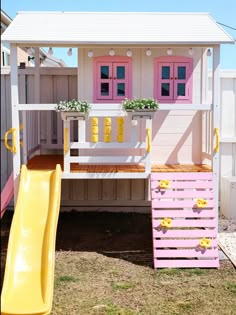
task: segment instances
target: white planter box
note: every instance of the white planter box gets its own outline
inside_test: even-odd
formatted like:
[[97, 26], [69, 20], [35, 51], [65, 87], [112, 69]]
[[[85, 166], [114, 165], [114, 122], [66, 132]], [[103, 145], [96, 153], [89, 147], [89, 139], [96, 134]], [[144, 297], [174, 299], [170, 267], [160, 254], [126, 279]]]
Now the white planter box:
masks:
[[75, 112], [72, 111], [68, 112], [61, 112], [60, 111], [62, 120], [78, 120], [82, 119], [84, 120], [88, 119], [88, 113], [79, 112]]
[[228, 219], [236, 219], [236, 177], [222, 177], [221, 181], [220, 204], [220, 209], [222, 214]]
[[157, 110], [147, 110], [143, 109], [145, 110], [138, 110], [134, 111], [130, 110], [126, 110], [127, 114], [128, 117], [132, 120], [134, 120], [140, 118], [148, 119], [152, 119], [154, 118], [156, 113], [157, 113]]

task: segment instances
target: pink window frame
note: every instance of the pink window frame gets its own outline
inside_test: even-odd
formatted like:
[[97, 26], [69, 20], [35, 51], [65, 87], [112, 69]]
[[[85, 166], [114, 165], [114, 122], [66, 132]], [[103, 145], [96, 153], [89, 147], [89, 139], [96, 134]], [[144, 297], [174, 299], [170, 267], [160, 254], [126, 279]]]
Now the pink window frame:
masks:
[[[154, 97], [161, 103], [192, 103], [193, 78], [193, 60], [191, 57], [177, 56], [163, 56], [155, 58], [154, 63]], [[178, 65], [185, 64], [186, 66], [186, 76], [187, 78], [185, 82], [176, 80], [172, 82], [169, 79], [170, 87], [172, 87], [171, 95], [173, 95], [173, 98], [167, 97], [160, 97], [160, 92], [161, 86], [158, 82], [167, 81], [169, 80], [161, 80], [161, 73], [160, 64], [168, 65], [172, 67], [173, 76], [176, 68], [174, 64]], [[188, 94], [187, 96], [183, 97], [177, 97], [177, 83], [180, 82], [187, 83], [185, 88]]]
[[[131, 99], [132, 95], [132, 58], [124, 56], [100, 56], [94, 58], [93, 69], [93, 102], [96, 103], [119, 103], [119, 101], [124, 99], [126, 97]], [[127, 63], [127, 74], [126, 72], [127, 80], [127, 93], [125, 97], [121, 97], [117, 97], [115, 100], [111, 99], [99, 99], [97, 98], [98, 94], [97, 87], [97, 68], [99, 64], [110, 64], [113, 63], [117, 63], [115, 64], [123, 63]], [[114, 92], [114, 88], [113, 87], [112, 93]]]

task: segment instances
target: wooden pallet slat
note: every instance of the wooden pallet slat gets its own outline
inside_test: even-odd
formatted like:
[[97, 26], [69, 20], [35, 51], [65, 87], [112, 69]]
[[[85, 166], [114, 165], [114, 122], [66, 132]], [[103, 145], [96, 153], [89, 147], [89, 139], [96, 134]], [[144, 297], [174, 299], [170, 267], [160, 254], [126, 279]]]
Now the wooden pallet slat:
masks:
[[190, 238], [202, 238], [207, 237], [212, 238], [217, 236], [217, 234], [216, 229], [206, 229], [182, 230], [159, 230], [159, 231], [155, 229], [153, 231], [153, 237], [156, 238], [161, 238], [159, 237], [166, 238]]
[[152, 211], [152, 215], [156, 218], [170, 217], [183, 218], [215, 218], [215, 213], [214, 209], [208, 210], [210, 209], [199, 209], [183, 210], [179, 211], [177, 210], [173, 210], [155, 209], [153, 207]]
[[[159, 173], [151, 174], [151, 190], [152, 212], [153, 242], [154, 268], [219, 268], [219, 263], [217, 241], [217, 221], [214, 207], [213, 176], [209, 171], [204, 173], [188, 172], [175, 173]], [[159, 184], [162, 179], [167, 179], [171, 181], [170, 185], [167, 189], [159, 188]], [[207, 200], [207, 206], [199, 209], [196, 205], [198, 198], [203, 198]], [[199, 246], [202, 238], [210, 239], [210, 245], [206, 248]], [[172, 219], [169, 227], [161, 227], [164, 218]]]
[[219, 268], [219, 259], [217, 258], [213, 258], [215, 259], [205, 259], [203, 260], [199, 259], [195, 259], [175, 260], [168, 260], [162, 259], [164, 260], [158, 259], [160, 260], [155, 259], [154, 262], [154, 268]]
[[207, 257], [211, 257], [215, 258], [218, 257], [218, 251], [216, 248], [203, 250], [198, 250], [197, 248], [195, 249], [163, 249], [157, 249], [154, 250], [154, 254], [156, 258], [167, 258], [172, 257], [189, 258], [198, 257], [196, 258], [202, 257], [206, 258]]
[[[154, 237], [153, 243], [154, 249], [161, 248], [174, 248], [178, 247], [179, 248], [194, 248], [198, 246], [199, 244], [199, 239], [155, 239]], [[217, 247], [217, 240], [215, 239], [214, 238], [211, 242], [211, 248], [213, 247]]]
[[[173, 220], [172, 224], [172, 228], [181, 227], [205, 227], [203, 228], [210, 227], [215, 227], [216, 225], [216, 219], [208, 219], [204, 220], [200, 219], [196, 220], [195, 218], [193, 219], [188, 219], [190, 220], [182, 219], [178, 220], [178, 219]], [[161, 221], [160, 219], [153, 219], [153, 227], [156, 228], [160, 227]]]
[[[165, 199], [172, 198], [183, 198], [183, 190], [182, 189], [180, 190], [154, 190], [152, 193], [152, 197], [153, 201], [154, 199], [167, 198]], [[201, 195], [201, 198], [213, 199], [213, 190], [187, 190], [184, 192], [185, 196], [185, 199], [199, 198]]]
[[[176, 209], [183, 208], [188, 208], [203, 209], [203, 208], [197, 208], [195, 200], [185, 200], [181, 201], [175, 200], [168, 201], [164, 200], [165, 201], [159, 200], [153, 200], [152, 205], [153, 208], [169, 209], [173, 209], [178, 208]], [[214, 206], [214, 204], [212, 200], [209, 200], [205, 208], [204, 206], [204, 210], [205, 209], [213, 208]], [[183, 193], [183, 197], [184, 199], [184, 195]]]

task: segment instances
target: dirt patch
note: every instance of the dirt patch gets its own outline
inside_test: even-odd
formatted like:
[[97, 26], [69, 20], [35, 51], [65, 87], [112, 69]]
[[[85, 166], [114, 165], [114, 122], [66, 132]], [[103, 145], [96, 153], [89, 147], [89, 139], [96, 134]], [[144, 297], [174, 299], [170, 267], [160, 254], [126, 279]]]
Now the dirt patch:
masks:
[[[57, 231], [56, 248], [57, 251], [69, 251], [92, 252], [100, 253], [109, 257], [120, 258], [138, 264], [143, 265], [152, 266], [152, 246], [151, 223], [151, 217], [146, 214], [125, 213], [87, 212], [82, 212], [72, 211], [70, 212], [61, 212], [59, 218]], [[10, 228], [13, 212], [7, 211], [4, 216], [1, 223], [1, 281], [3, 278], [3, 274], [5, 263], [5, 259]]]
[[[72, 212], [60, 214], [59, 220], [56, 246], [57, 250], [56, 256], [55, 285], [52, 315], [181, 315], [231, 315], [236, 314], [236, 273], [231, 263], [227, 261], [221, 262], [220, 270], [212, 269], [172, 269], [156, 270], [152, 269], [152, 250], [151, 219], [149, 215], [143, 214], [105, 213], [85, 213]], [[1, 274], [3, 274], [8, 237], [12, 215], [8, 212], [3, 218], [1, 233], [2, 246], [1, 265]]]

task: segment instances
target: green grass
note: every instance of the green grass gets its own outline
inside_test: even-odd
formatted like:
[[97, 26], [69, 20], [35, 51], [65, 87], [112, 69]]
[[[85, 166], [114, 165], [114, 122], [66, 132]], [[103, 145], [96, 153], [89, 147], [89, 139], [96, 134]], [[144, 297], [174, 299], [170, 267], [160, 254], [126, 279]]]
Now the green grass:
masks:
[[57, 278], [57, 281], [60, 282], [77, 282], [78, 280], [78, 278], [76, 278], [73, 276], [63, 275], [65, 276], [61, 276]]
[[108, 315], [137, 315], [139, 314], [127, 308], [124, 308], [111, 303], [109, 305], [108, 303], [108, 307], [105, 311], [105, 314]]
[[126, 290], [132, 288], [136, 287], [135, 286], [133, 283], [125, 282], [113, 282], [112, 284], [112, 288], [115, 290]]
[[227, 290], [229, 290], [231, 293], [236, 294], [236, 283], [232, 283], [228, 282], [226, 286]]

